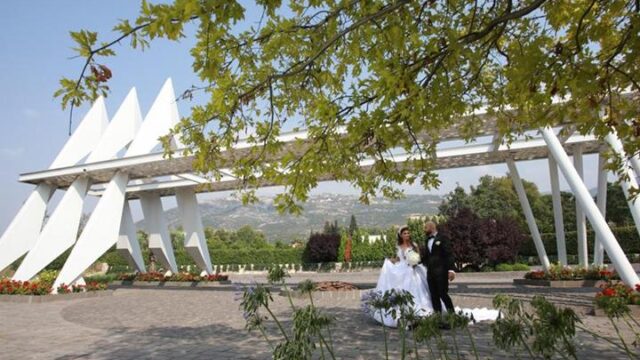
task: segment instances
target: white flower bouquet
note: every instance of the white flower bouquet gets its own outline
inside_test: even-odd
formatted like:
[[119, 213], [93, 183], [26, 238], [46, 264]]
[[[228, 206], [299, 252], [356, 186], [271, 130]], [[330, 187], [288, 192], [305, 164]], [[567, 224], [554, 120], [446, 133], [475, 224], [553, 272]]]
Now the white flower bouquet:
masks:
[[406, 253], [406, 257], [407, 263], [411, 266], [415, 266], [419, 264], [421, 260], [419, 253], [412, 249], [408, 249]]

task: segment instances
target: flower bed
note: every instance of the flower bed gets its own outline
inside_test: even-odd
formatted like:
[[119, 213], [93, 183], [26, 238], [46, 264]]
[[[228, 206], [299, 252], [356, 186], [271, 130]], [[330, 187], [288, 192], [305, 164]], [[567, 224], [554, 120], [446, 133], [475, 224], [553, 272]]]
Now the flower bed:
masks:
[[601, 285], [602, 290], [596, 294], [594, 302], [595, 302], [595, 306], [594, 311], [595, 315], [609, 315], [613, 317], [618, 317], [628, 312], [635, 317], [640, 317], [640, 283], [635, 285], [635, 289], [627, 286], [620, 282], [608, 282], [602, 286]]
[[100, 296], [109, 295], [113, 292], [101, 291], [106, 294], [98, 295], [94, 294], [99, 290], [107, 290], [107, 285], [94, 282], [90, 282], [85, 285], [76, 285], [70, 286], [63, 284], [57, 288], [59, 294], [51, 294], [51, 282], [39, 280], [33, 281], [16, 281], [9, 279], [0, 279], [0, 301], [4, 302], [37, 303]]
[[179, 273], [168, 276], [159, 272], [148, 272], [150, 273], [126, 274], [122, 274], [118, 276], [118, 281], [112, 282], [111, 285], [120, 286], [167, 287], [165, 288], [174, 287], [180, 288], [189, 287], [210, 287], [217, 286], [221, 284], [228, 284], [232, 283], [228, 279], [228, 275], [217, 274], [205, 275], [202, 276], [189, 273]]
[[70, 285], [62, 284], [56, 289], [59, 294], [77, 293], [86, 292], [84, 291], [91, 292], [105, 290], [107, 290], [108, 285], [105, 283], [100, 283], [95, 281], [91, 281], [84, 285]]
[[189, 273], [179, 273], [168, 276], [159, 272], [150, 272], [146, 273], [119, 274], [118, 279], [122, 281], [151, 282], [224, 282], [228, 281], [228, 275], [216, 274], [206, 275], [202, 276]]
[[0, 279], [0, 294], [5, 295], [33, 295], [37, 296], [46, 295], [51, 292], [51, 284], [46, 282], [36, 281], [31, 282], [29, 281], [16, 281], [9, 279]]
[[608, 281], [619, 278], [615, 272], [610, 270], [605, 267], [593, 266], [587, 269], [580, 267], [573, 267], [556, 264], [551, 266], [548, 271], [540, 270], [536, 270], [528, 272], [524, 275], [524, 279], [514, 279], [514, 284], [519, 285], [529, 285], [559, 287], [598, 287], [604, 281]]

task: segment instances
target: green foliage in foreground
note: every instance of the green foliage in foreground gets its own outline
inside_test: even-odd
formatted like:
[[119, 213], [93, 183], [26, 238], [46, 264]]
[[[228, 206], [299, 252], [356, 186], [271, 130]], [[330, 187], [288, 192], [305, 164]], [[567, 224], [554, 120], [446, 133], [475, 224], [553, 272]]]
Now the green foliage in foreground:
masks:
[[[616, 331], [617, 339], [605, 337], [589, 329], [572, 309], [559, 307], [542, 296], [534, 296], [529, 303], [500, 294], [494, 297], [493, 306], [500, 311], [500, 316], [491, 325], [493, 347], [519, 359], [549, 359], [557, 357], [577, 360], [577, 335], [581, 332], [606, 343], [632, 359], [638, 359], [621, 334], [621, 326], [626, 326], [636, 337], [636, 343], [640, 340], [640, 324], [630, 316], [628, 306], [619, 302], [604, 310]], [[314, 306], [314, 283], [307, 279], [298, 286], [298, 292], [308, 296], [309, 305], [294, 304], [284, 281], [287, 274], [282, 268], [274, 268], [269, 273], [269, 285], [282, 285], [288, 297], [293, 321], [284, 323], [272, 310], [273, 301], [272, 287], [259, 284], [244, 286], [239, 306], [246, 321], [245, 327], [249, 332], [257, 330], [266, 341], [272, 352], [274, 359], [291, 359], [302, 360], [315, 358], [334, 359], [340, 356], [340, 349], [335, 348], [332, 339], [342, 334], [332, 334], [333, 318]], [[476, 360], [480, 359], [476, 336], [470, 330], [469, 325], [474, 319], [462, 313], [419, 317], [413, 311], [413, 296], [406, 291], [393, 289], [385, 292], [369, 291], [362, 296], [362, 307], [367, 317], [389, 315], [397, 320], [400, 341], [389, 342], [387, 326], [379, 326], [381, 334], [377, 338], [384, 343], [384, 358], [390, 359], [389, 351], [399, 351], [401, 359], [413, 358], [444, 359], [460, 359], [462, 354], [461, 338], [469, 339], [470, 348], [463, 349], [471, 353]], [[276, 334], [267, 330], [277, 328]]]
[[[486, 106], [498, 132], [497, 142], [510, 143], [525, 131], [570, 120], [576, 133], [603, 136], [615, 131], [621, 139], [626, 153], [633, 157], [640, 149], [637, 99], [622, 94], [629, 89], [639, 92], [640, 42], [638, 2], [629, 0], [587, 1], [522, 0], [501, 2], [466, 0], [424, 1], [254, 1], [176, 0], [155, 5], [143, 0], [138, 14], [115, 24], [113, 38], [106, 40], [93, 31], [71, 31], [75, 54], [86, 61], [74, 76], [63, 78], [55, 95], [61, 97], [62, 106], [75, 107], [107, 93], [112, 72], [106, 64], [126, 42], [133, 48], [145, 49], [160, 39], [192, 44], [190, 49], [176, 52], [174, 56], [191, 56], [199, 83], [184, 92], [181, 98], [195, 100], [191, 110], [173, 131], [194, 157], [193, 166], [199, 171], [219, 179], [227, 168], [236, 176], [245, 201], [256, 200], [253, 190], [266, 182], [283, 186], [285, 191], [274, 199], [278, 210], [296, 212], [320, 180], [329, 178], [350, 183], [360, 190], [363, 202], [377, 193], [398, 197], [398, 184], [419, 182], [425, 188], [437, 187], [440, 182], [435, 172], [435, 149], [442, 136], [456, 129], [462, 139], [470, 142], [484, 135], [485, 119], [472, 114]], [[276, 137], [293, 126], [308, 129], [309, 139], [286, 151]], [[248, 128], [256, 130], [246, 141], [253, 146], [240, 156], [228, 158], [224, 151], [234, 147]], [[399, 167], [388, 162], [399, 149], [407, 153], [409, 159]], [[612, 158], [612, 168], [622, 173], [626, 169], [623, 160]], [[365, 172], [360, 166], [363, 159], [374, 160]], [[261, 17], [247, 17], [247, 8], [254, 9]], [[169, 152], [171, 140], [168, 135], [162, 141]]]

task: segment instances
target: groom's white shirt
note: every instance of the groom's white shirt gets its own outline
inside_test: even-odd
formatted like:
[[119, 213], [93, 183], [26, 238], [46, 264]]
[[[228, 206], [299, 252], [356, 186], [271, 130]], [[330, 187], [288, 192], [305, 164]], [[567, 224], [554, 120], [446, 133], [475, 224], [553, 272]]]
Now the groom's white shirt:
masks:
[[430, 253], [432, 252], [432, 247], [435, 240], [435, 238], [437, 234], [437, 232], [433, 234], [430, 237], [427, 245]]

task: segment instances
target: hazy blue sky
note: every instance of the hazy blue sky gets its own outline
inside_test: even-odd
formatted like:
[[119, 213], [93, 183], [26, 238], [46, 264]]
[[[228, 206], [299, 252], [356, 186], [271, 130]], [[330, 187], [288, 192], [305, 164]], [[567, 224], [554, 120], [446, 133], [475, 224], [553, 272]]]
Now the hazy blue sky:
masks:
[[[115, 36], [110, 31], [118, 19], [134, 19], [140, 2], [134, 0], [86, 1], [15, 1], [3, 0], [0, 6], [0, 21], [3, 25], [0, 34], [0, 172], [0, 234], [4, 231], [32, 189], [32, 185], [18, 183], [18, 176], [22, 173], [46, 169], [68, 138], [68, 112], [61, 109], [59, 100], [52, 97], [62, 76], [76, 77], [84, 64], [82, 59], [70, 59], [73, 55], [69, 31], [83, 29], [99, 31], [101, 40], [111, 40]], [[103, 61], [113, 70], [113, 78], [109, 84], [112, 90], [106, 102], [109, 115], [113, 115], [131, 87], [136, 87], [143, 115], [146, 113], [165, 79], [171, 76], [177, 94], [198, 82], [191, 70], [191, 59], [188, 52], [193, 40], [188, 38], [177, 44], [162, 40], [153, 43], [152, 48], [143, 52], [131, 50], [126, 43], [116, 48], [120, 56]], [[486, 174], [500, 176], [506, 173], [506, 164], [445, 171], [440, 173], [443, 184], [441, 188], [430, 193], [447, 193], [458, 183], [465, 187], [476, 183], [479, 176]], [[549, 192], [547, 161], [518, 163], [522, 178], [536, 182], [542, 191]], [[588, 187], [595, 187], [595, 156], [586, 156], [585, 161], [585, 173]], [[316, 191], [323, 192], [355, 193], [348, 184], [324, 183]], [[87, 110], [86, 106], [76, 110], [74, 125], [78, 123]], [[407, 193], [425, 193], [418, 186], [407, 187]], [[182, 115], [188, 114], [189, 103], [181, 103], [179, 107]], [[229, 194], [203, 195], [209, 199]], [[89, 202], [85, 211], [90, 211], [93, 202]], [[263, 193], [274, 193], [273, 188]], [[165, 206], [174, 206], [171, 200]], [[248, 12], [255, 18], [255, 12]], [[562, 187], [567, 188], [563, 180]]]

